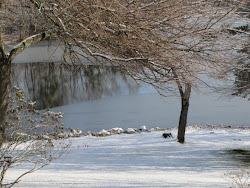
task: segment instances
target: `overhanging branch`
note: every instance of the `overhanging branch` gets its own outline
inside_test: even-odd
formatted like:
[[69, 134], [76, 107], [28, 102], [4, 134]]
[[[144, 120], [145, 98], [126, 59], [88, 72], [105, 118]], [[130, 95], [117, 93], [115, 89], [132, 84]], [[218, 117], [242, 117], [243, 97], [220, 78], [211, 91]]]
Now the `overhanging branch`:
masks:
[[52, 35], [53, 33], [50, 31], [45, 31], [47, 32], [43, 32], [32, 36], [24, 40], [20, 43], [18, 44], [10, 51], [9, 56], [9, 61], [12, 61], [14, 58], [15, 57], [25, 49], [30, 46], [39, 42], [46, 39]]

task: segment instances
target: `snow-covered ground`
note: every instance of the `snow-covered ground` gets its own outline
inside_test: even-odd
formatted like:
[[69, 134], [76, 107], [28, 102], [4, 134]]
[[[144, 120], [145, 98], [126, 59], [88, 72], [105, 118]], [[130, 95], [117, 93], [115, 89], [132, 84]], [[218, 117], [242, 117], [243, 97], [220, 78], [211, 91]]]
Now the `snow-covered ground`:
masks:
[[[229, 187], [231, 186], [224, 174], [239, 167], [249, 169], [250, 162], [244, 163], [229, 152], [232, 149], [250, 149], [250, 129], [234, 129], [224, 128], [214, 129], [210, 128], [202, 129], [189, 127], [186, 133], [186, 144], [180, 144], [176, 142], [176, 129], [170, 130], [175, 138], [164, 139], [161, 132], [116, 135], [105, 137], [94, 137], [88, 136], [77, 138], [73, 138], [73, 143], [67, 155], [48, 166], [38, 171], [23, 178], [21, 182], [14, 187], [63, 188], [76, 187], [191, 187]], [[12, 178], [21, 173], [22, 169], [11, 169], [8, 178]]]

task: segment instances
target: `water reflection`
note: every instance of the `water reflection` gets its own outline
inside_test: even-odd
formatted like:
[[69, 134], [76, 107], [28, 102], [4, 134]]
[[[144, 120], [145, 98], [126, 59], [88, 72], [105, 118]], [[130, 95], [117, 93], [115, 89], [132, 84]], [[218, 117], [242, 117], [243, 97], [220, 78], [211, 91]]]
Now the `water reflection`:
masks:
[[37, 102], [37, 108], [40, 109], [50, 108], [78, 102], [99, 99], [107, 96], [124, 95], [138, 92], [139, 86], [129, 77], [124, 74], [117, 68], [109, 66], [101, 67], [90, 65], [65, 66], [65, 65], [58, 63], [28, 63], [24, 64], [12, 64], [11, 86], [18, 86], [24, 88], [26, 96]]

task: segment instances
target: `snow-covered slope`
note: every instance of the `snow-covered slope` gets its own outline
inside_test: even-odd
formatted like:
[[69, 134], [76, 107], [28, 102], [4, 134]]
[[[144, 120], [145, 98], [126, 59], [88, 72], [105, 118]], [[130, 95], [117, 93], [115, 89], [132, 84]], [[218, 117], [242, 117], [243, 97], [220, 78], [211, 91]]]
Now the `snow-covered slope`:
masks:
[[[230, 187], [230, 182], [226, 179], [224, 174], [239, 167], [249, 169], [250, 162], [245, 163], [228, 151], [234, 149], [250, 149], [250, 129], [210, 128], [204, 129], [189, 127], [186, 134], [186, 144], [181, 144], [177, 143], [175, 138], [168, 139], [164, 139], [161, 132], [116, 135], [105, 137], [92, 137], [88, 136], [77, 138], [73, 138], [73, 143], [68, 154], [45, 168], [23, 178], [15, 187], [33, 187], [59, 188], [80, 187], [191, 187]], [[8, 173], [8, 178], [11, 179], [19, 174], [24, 169], [13, 169]], [[171, 131], [174, 137], [176, 137], [176, 128]], [[22, 167], [27, 169], [27, 166]]]

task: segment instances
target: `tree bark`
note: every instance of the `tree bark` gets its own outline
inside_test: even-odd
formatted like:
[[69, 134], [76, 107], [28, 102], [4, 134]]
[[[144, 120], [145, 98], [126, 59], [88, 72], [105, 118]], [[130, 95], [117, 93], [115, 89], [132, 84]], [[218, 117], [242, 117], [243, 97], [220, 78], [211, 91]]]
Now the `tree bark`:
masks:
[[187, 123], [187, 119], [189, 107], [189, 103], [191, 91], [191, 86], [190, 84], [186, 84], [185, 91], [181, 96], [181, 111], [179, 121], [178, 131], [178, 135], [177, 138], [179, 143], [184, 143], [185, 141], [185, 132]]
[[10, 77], [11, 67], [9, 62], [5, 59], [0, 59], [0, 147], [1, 147], [4, 141], [5, 125], [6, 115], [8, 104], [9, 89], [10, 83]]
[[189, 106], [189, 99], [187, 100], [182, 99], [181, 113], [180, 116], [179, 120], [178, 133], [178, 138], [177, 136], [178, 142], [183, 143], [185, 142], [185, 129], [186, 131], [187, 118]]
[[2, 34], [0, 30], [0, 147], [1, 147], [4, 141], [5, 126], [5, 122], [7, 110], [8, 102], [9, 91], [10, 81], [10, 77], [11, 65], [9, 59], [8, 61], [8, 56], [6, 53], [4, 44], [2, 38]]

